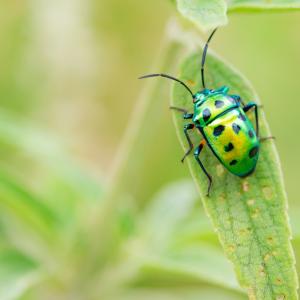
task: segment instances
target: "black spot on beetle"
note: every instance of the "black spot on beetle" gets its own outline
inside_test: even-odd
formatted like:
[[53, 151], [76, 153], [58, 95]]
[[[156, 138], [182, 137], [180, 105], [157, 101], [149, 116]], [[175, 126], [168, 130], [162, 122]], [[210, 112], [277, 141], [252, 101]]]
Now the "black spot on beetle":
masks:
[[203, 120], [206, 122], [210, 119], [211, 115], [211, 113], [209, 109], [207, 107], [205, 110], [204, 108], [203, 115]]
[[238, 124], [234, 123], [233, 122], [232, 127], [233, 130], [237, 135], [241, 129], [241, 128]]
[[237, 160], [232, 160], [230, 163], [231, 167], [232, 166], [237, 164]]
[[246, 121], [246, 118], [244, 114], [240, 113], [239, 114], [238, 118], [244, 121]]
[[252, 158], [257, 154], [259, 149], [258, 146], [256, 146], [252, 148], [249, 152], [249, 157]]
[[216, 100], [215, 102], [215, 106], [216, 108], [220, 108], [224, 106], [224, 102], [220, 100]]
[[234, 147], [232, 143], [230, 142], [229, 144], [224, 147], [225, 152], [229, 152], [234, 149]]
[[252, 138], [254, 137], [254, 134], [252, 130], [250, 129], [248, 132], [249, 137]]
[[222, 125], [218, 125], [220, 126], [215, 127], [213, 133], [214, 136], [220, 136], [224, 130], [225, 128], [226, 127]]

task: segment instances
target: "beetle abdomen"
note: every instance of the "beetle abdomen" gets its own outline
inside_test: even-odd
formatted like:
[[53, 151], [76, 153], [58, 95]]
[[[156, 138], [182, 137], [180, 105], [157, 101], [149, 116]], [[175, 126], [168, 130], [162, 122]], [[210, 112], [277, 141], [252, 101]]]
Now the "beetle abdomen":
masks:
[[241, 108], [236, 108], [217, 118], [202, 129], [204, 134], [211, 149], [224, 166], [232, 173], [241, 177], [245, 177], [253, 172], [257, 163], [259, 152], [259, 141], [252, 124]]

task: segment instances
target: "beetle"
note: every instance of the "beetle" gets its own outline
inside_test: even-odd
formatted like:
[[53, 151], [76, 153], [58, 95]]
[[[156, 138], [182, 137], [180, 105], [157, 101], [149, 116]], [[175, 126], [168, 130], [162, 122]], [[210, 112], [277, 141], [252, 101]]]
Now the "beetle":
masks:
[[[170, 107], [183, 113], [184, 120], [192, 120], [192, 122], [185, 125], [183, 130], [188, 143], [189, 147], [182, 159], [182, 163], [194, 148], [188, 131], [197, 128], [204, 138], [194, 150], [194, 157], [202, 170], [208, 179], [208, 183], [207, 196], [209, 196], [212, 184], [212, 177], [208, 172], [200, 159], [200, 155], [205, 145], [208, 145], [212, 152], [226, 169], [231, 173], [235, 175], [243, 178], [252, 174], [256, 167], [259, 155], [260, 145], [259, 131], [258, 106], [255, 102], [244, 103], [239, 95], [233, 95], [229, 94], [229, 88], [225, 86], [215, 89], [207, 89], [205, 83], [204, 69], [209, 42], [210, 42], [217, 29], [213, 30], [206, 43], [203, 51], [201, 63], [201, 69], [202, 89], [194, 94], [188, 86], [182, 81], [172, 76], [163, 73], [146, 75], [139, 78], [141, 79], [160, 76], [177, 82], [184, 86], [192, 96], [194, 109], [193, 113], [189, 113], [186, 109], [174, 107]], [[252, 108], [254, 109], [255, 119], [255, 130], [246, 113]]]

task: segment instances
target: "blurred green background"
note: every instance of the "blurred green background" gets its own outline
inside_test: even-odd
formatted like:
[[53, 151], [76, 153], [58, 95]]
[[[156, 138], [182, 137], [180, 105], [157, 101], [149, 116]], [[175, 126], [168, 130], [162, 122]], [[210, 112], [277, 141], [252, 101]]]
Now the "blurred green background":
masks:
[[[225, 259], [197, 197], [186, 166], [180, 164], [182, 150], [177, 139], [168, 108], [169, 99], [162, 95], [161, 110], [146, 138], [147, 143], [136, 152], [136, 161], [128, 166], [128, 175], [116, 197], [120, 199], [116, 217], [106, 215], [101, 223], [102, 196], [117, 155], [122, 137], [132, 117], [132, 112], [145, 83], [137, 80], [138, 76], [154, 71], [154, 61], [158, 59], [167, 21], [177, 13], [170, 1], [64, 0], [32, 0], [28, 1], [2, 1], [0, 5], [0, 147], [1, 158], [0, 178], [0, 299], [183, 299], [246, 299], [234, 279], [231, 267]], [[298, 237], [297, 214], [299, 210], [297, 191], [300, 146], [298, 114], [300, 107], [298, 92], [300, 73], [300, 58], [299, 13], [261, 14], [230, 15], [229, 25], [221, 29], [212, 43], [212, 48], [249, 78], [261, 99], [280, 154], [288, 195], [295, 240], [296, 255], [300, 253]], [[107, 226], [112, 228], [105, 233]]]

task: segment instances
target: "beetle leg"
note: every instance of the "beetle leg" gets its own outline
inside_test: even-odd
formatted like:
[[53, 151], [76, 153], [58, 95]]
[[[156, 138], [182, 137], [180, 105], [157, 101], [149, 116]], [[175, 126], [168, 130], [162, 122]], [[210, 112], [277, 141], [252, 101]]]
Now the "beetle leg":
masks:
[[194, 128], [196, 126], [192, 123], [188, 124], [187, 123], [184, 127], [184, 133], [188, 142], [189, 146], [189, 148], [185, 154], [184, 155], [181, 161], [183, 163], [186, 157], [189, 155], [193, 148], [193, 146], [192, 142], [188, 133], [188, 130], [190, 130]]
[[[248, 105], [242, 100], [242, 98], [238, 95], [231, 95], [229, 96], [235, 99], [235, 100], [241, 104], [242, 104], [243, 109], [244, 107]], [[261, 105], [258, 105], [257, 103], [257, 107], [259, 108], [263, 108], [265, 106]]]
[[258, 138], [259, 136], [259, 129], [258, 112], [258, 106], [257, 104], [253, 102], [250, 102], [244, 106], [243, 109], [245, 113], [250, 110], [250, 109], [254, 107], [255, 116], [256, 126], [256, 134]]
[[209, 196], [210, 191], [212, 184], [212, 178], [210, 174], [207, 171], [203, 165], [199, 158], [199, 156], [206, 142], [204, 141], [206, 140], [202, 140], [198, 147], [196, 148], [194, 152], [194, 156], [195, 158], [202, 170], [204, 172], [208, 179], [209, 183], [208, 185], [207, 196]]
[[192, 119], [194, 115], [195, 114], [189, 113], [185, 113], [183, 116], [184, 119]]
[[183, 108], [181, 108], [170, 106], [170, 110], [171, 109], [184, 113], [183, 116], [184, 119], [191, 119], [193, 118], [193, 114], [191, 113], [187, 113], [189, 112], [185, 109]]

